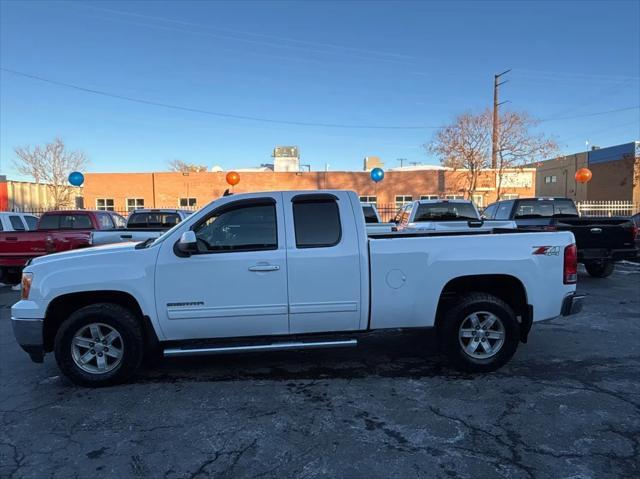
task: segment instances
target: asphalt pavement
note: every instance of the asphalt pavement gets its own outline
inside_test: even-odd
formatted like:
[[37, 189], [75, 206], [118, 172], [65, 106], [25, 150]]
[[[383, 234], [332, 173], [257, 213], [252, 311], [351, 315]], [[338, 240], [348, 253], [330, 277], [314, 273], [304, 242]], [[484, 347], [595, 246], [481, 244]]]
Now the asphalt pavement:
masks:
[[512, 361], [496, 373], [472, 376], [455, 373], [433, 351], [433, 339], [427, 334], [375, 335], [357, 349], [258, 354], [167, 360], [141, 371], [129, 384], [94, 390], [76, 387], [61, 376], [51, 354], [43, 364], [33, 364], [15, 343], [10, 325], [10, 307], [19, 293], [0, 287], [0, 477], [25, 478], [147, 478], [251, 477], [256, 478], [365, 478], [416, 477], [601, 478], [640, 477], [640, 265], [624, 264], [610, 278], [597, 280], [580, 273], [578, 290], [589, 295], [582, 314], [534, 325], [528, 344], [522, 344]]

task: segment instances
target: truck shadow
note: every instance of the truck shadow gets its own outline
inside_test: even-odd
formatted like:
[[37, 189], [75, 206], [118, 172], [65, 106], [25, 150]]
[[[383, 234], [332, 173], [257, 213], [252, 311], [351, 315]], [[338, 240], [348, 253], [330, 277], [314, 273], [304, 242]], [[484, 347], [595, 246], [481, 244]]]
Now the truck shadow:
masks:
[[359, 346], [355, 348], [259, 353], [250, 353], [184, 358], [163, 359], [141, 371], [133, 381], [137, 383], [154, 382], [172, 383], [179, 382], [208, 382], [246, 380], [263, 380], [276, 381], [326, 379], [356, 379], [369, 377], [420, 378], [437, 376], [443, 378], [459, 378], [472, 377], [454, 371], [447, 366], [445, 359], [438, 352], [434, 333], [427, 331], [406, 333], [380, 333], [359, 339]]

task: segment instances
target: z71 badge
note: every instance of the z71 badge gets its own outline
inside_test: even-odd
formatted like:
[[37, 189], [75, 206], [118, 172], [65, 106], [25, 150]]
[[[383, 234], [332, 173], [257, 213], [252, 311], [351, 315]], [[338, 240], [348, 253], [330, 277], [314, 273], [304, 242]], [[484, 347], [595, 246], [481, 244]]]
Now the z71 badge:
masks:
[[558, 246], [533, 246], [534, 250], [531, 254], [535, 255], [558, 256], [560, 252], [560, 247]]

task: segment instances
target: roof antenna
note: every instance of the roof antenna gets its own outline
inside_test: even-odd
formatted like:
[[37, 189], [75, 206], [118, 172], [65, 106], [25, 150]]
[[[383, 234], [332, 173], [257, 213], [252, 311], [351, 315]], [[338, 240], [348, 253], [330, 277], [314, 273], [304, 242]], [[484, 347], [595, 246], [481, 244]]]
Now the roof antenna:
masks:
[[233, 194], [228, 188], [224, 191], [223, 196], [224, 197], [233, 195]]

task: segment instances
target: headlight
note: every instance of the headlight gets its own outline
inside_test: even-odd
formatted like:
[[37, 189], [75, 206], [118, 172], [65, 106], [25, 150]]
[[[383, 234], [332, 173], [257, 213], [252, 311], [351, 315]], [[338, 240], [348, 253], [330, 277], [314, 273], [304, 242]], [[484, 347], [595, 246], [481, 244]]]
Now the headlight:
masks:
[[24, 300], [28, 299], [33, 278], [33, 274], [31, 273], [24, 273], [22, 274], [21, 289], [21, 298]]

